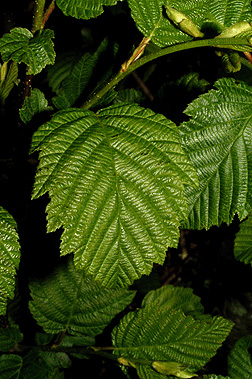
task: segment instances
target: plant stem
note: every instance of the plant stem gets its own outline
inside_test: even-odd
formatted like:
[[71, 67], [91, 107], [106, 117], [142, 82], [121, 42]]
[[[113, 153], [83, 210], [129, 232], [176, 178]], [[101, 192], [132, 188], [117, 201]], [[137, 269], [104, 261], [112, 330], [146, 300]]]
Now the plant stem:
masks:
[[39, 30], [41, 29], [43, 23], [44, 11], [45, 4], [45, 0], [35, 0], [34, 5], [34, 15], [32, 28], [31, 32], [34, 33]]
[[162, 49], [154, 53], [149, 54], [135, 61], [128, 66], [126, 70], [122, 70], [115, 76], [100, 90], [96, 93], [86, 102], [80, 107], [87, 110], [94, 106], [104, 95], [112, 89], [122, 80], [133, 71], [147, 63], [157, 58], [177, 52], [190, 49], [202, 47], [229, 48], [230, 49], [239, 50], [238, 46], [244, 47], [242, 46], [246, 45], [247, 50], [249, 44], [247, 39], [241, 38], [212, 38], [214, 39], [197, 40], [179, 44], [173, 45]]

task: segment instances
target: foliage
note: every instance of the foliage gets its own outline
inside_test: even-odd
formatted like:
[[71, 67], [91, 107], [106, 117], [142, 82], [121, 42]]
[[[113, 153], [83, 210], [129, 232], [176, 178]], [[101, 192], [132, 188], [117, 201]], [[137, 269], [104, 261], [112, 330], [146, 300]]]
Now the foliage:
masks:
[[[184, 230], [220, 229], [225, 225], [237, 225], [233, 253], [241, 264], [251, 263], [252, 151], [251, 92], [252, 10], [250, 1], [220, 0], [96, 0], [53, 1], [35, 0], [32, 8], [22, 8], [23, 19], [17, 12], [13, 28], [6, 27], [0, 39], [0, 93], [3, 141], [0, 160], [1, 207], [0, 215], [0, 310], [2, 325], [0, 329], [0, 378], [46, 379], [75, 377], [74, 366], [80, 364], [83, 372], [88, 366], [95, 374], [104, 360], [112, 362], [120, 377], [148, 379], [181, 378], [238, 379], [251, 377], [251, 335], [243, 335], [222, 359], [225, 363], [222, 369], [214, 368], [214, 360], [237, 326], [214, 307], [205, 312], [196, 288], [190, 288], [192, 281], [170, 284], [171, 280], [166, 271], [166, 260], [170, 251], [181, 248], [182, 261], [188, 254], [183, 244]], [[39, 237], [26, 229], [37, 230], [45, 212], [47, 221], [46, 228], [52, 239], [50, 249]], [[17, 196], [13, 196], [9, 167], [14, 167], [18, 179]], [[26, 222], [34, 204], [42, 204], [43, 212], [34, 212], [33, 229]], [[201, 70], [206, 54], [211, 54], [212, 61], [206, 63], [207, 71]], [[174, 62], [176, 73], [169, 72], [170, 62]], [[25, 13], [30, 16], [31, 28], [24, 20]], [[77, 37], [68, 25], [80, 33]], [[67, 34], [67, 38], [59, 34], [58, 29]], [[120, 22], [122, 34], [116, 33]], [[22, 171], [29, 164], [29, 173]], [[39, 265], [34, 269], [35, 259]]]

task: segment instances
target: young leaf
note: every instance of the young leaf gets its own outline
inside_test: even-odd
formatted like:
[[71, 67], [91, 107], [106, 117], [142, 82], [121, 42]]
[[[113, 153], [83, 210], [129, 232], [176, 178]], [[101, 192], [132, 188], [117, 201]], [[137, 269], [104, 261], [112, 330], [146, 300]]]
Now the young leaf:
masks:
[[23, 334], [21, 333], [20, 332], [19, 328], [17, 325], [13, 325], [9, 327], [4, 329], [0, 329], [0, 351], [3, 352], [7, 352], [14, 347], [17, 343], [21, 342], [23, 338]]
[[250, 379], [252, 371], [252, 364], [251, 355], [249, 350], [252, 346], [252, 335], [248, 335], [244, 337], [237, 341], [234, 347], [231, 351], [228, 357], [228, 373], [231, 378], [240, 379]]
[[21, 357], [17, 355], [11, 354], [5, 354], [1, 356], [0, 357], [0, 375], [1, 379], [16, 379], [20, 378], [21, 368], [22, 370], [23, 361]]
[[[123, 357], [136, 364], [136, 368], [140, 378], [157, 378], [154, 375], [153, 364], [155, 361], [168, 363], [164, 366], [169, 368], [169, 362], [177, 363], [177, 373], [184, 366], [186, 366], [186, 375], [192, 375], [198, 370], [214, 355], [231, 330], [233, 324], [221, 317], [214, 317], [209, 323], [197, 321], [191, 316], [187, 316], [179, 309], [168, 309], [161, 299], [158, 306], [154, 307], [150, 304], [136, 311], [128, 313], [114, 329], [112, 333], [113, 346], [115, 347], [114, 354]], [[164, 297], [161, 291], [159, 296]], [[167, 291], [171, 291], [168, 286]]]
[[67, 331], [73, 335], [77, 335], [94, 336], [101, 333], [105, 327], [109, 324], [113, 317], [125, 308], [132, 300], [135, 294], [134, 291], [130, 291], [125, 289], [111, 290], [102, 288], [85, 277], [82, 272], [76, 271], [70, 260], [68, 265], [62, 266], [50, 277], [43, 282], [32, 282], [30, 286], [32, 300], [29, 305], [31, 311], [38, 324], [48, 333], [55, 334]]
[[34, 88], [36, 89], [31, 90], [31, 92], [30, 96], [26, 98], [22, 107], [19, 111], [20, 117], [23, 122], [26, 123], [30, 122], [34, 115], [35, 115], [44, 111], [53, 110], [53, 108], [49, 106], [44, 94], [38, 89]]
[[[162, 47], [191, 40], [192, 37], [183, 32], [165, 17], [163, 12], [164, 0], [128, 0], [129, 6], [131, 9], [131, 14], [139, 30], [143, 33], [145, 37], [150, 37], [155, 44]], [[209, 5], [209, 0], [189, 0], [181, 2], [180, 0], [174, 0], [169, 2], [169, 7], [172, 7], [184, 13], [199, 29], [202, 24]]]
[[58, 92], [58, 96], [53, 98], [52, 100], [55, 106], [59, 109], [67, 108], [72, 106], [81, 94], [85, 88], [89, 83], [93, 73], [95, 67], [100, 57], [105, 51], [108, 45], [107, 40], [104, 40], [99, 47], [96, 52], [92, 55], [89, 53], [84, 54], [73, 68], [70, 74], [64, 79]]
[[189, 212], [188, 221], [184, 223], [184, 227], [197, 229], [208, 228], [212, 225], [219, 225], [223, 222], [230, 223], [236, 212], [241, 220], [246, 217], [252, 204], [252, 126], [251, 121], [252, 111], [251, 107], [252, 95], [252, 89], [244, 83], [237, 83], [233, 78], [222, 78], [215, 83], [216, 90], [212, 90], [192, 102], [184, 112], [192, 118], [181, 125], [180, 129], [183, 140], [184, 147], [191, 161], [195, 166], [200, 182], [200, 190], [187, 187], [184, 193], [188, 200]]
[[56, 0], [57, 5], [66, 16], [71, 16], [76, 18], [87, 19], [98, 17], [99, 15], [103, 13], [103, 6], [110, 6], [114, 5], [118, 2], [124, 0], [95, 0], [95, 2], [92, 0], [67, 0], [69, 1], [61, 0]]
[[252, 232], [251, 234], [252, 226], [252, 214], [250, 213], [249, 212], [248, 218], [240, 224], [240, 229], [236, 235], [235, 239], [234, 250], [234, 254], [236, 258], [237, 259], [244, 263], [249, 264], [248, 263], [252, 265]]
[[48, 216], [48, 231], [53, 231], [63, 226], [65, 230], [62, 235], [61, 254], [75, 253], [75, 263], [77, 268], [84, 268], [87, 273], [104, 285], [111, 286], [117, 285], [126, 286], [144, 274], [149, 274], [154, 262], [163, 263], [167, 246], [177, 247], [180, 221], [186, 214], [186, 202], [183, 195], [185, 185], [193, 185], [198, 182], [196, 175], [181, 147], [178, 131], [174, 124], [163, 116], [133, 104], [118, 106], [111, 106], [96, 113], [78, 109], [73, 109], [59, 112], [46, 124], [40, 127], [33, 137], [32, 150], [41, 150], [39, 166], [34, 187], [33, 198], [37, 198], [48, 191], [51, 199], [47, 208]]
[[6, 62], [11, 59], [18, 63], [24, 62], [29, 68], [28, 74], [39, 74], [46, 65], [54, 63], [55, 55], [52, 39], [54, 36], [54, 32], [49, 29], [43, 30], [34, 36], [28, 29], [18, 27], [13, 29], [8, 33], [4, 34], [0, 41], [0, 52], [1, 52], [3, 61]]
[[0, 272], [0, 314], [3, 315], [6, 313], [7, 300], [9, 298], [13, 299], [14, 295], [16, 270], [17, 270], [19, 266], [20, 256], [20, 246], [18, 240], [18, 235], [16, 229], [17, 226], [15, 221], [9, 213], [4, 209], [0, 206], [0, 253], [1, 257]]

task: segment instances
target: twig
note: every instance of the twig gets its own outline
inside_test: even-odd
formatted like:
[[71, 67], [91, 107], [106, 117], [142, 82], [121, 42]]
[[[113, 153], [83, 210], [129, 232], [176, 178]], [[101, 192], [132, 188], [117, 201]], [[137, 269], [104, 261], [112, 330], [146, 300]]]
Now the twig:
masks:
[[139, 85], [145, 96], [152, 102], [154, 98], [154, 97], [147, 86], [145, 84], [136, 72], [134, 72], [136, 71], [132, 72], [132, 75]]

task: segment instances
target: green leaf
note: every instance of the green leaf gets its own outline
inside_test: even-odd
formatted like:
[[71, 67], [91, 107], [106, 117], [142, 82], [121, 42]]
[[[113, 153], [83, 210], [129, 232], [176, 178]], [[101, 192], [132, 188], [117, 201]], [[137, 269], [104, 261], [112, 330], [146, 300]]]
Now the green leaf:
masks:
[[218, 376], [214, 374], [210, 375], [205, 375], [204, 374], [203, 379], [232, 379], [228, 376], [224, 376], [226, 377], [219, 375]]
[[[128, 0], [129, 6], [131, 9], [131, 14], [139, 30], [143, 33], [145, 37], [150, 37], [155, 44], [162, 47], [191, 40], [193, 38], [182, 31], [171, 22], [169, 21], [168, 17], [164, 16], [163, 6], [168, 4], [166, 0]], [[189, 0], [185, 1], [175, 0], [171, 0], [168, 5], [182, 12], [193, 21], [196, 25], [200, 29], [205, 18], [206, 11], [208, 10], [209, 4], [209, 0]]]
[[96, 114], [90, 111], [74, 109], [59, 112], [46, 124], [40, 127], [33, 137], [32, 150], [41, 150], [39, 166], [34, 187], [33, 198], [37, 198], [48, 191], [51, 199], [47, 207], [48, 231], [53, 231], [63, 226], [64, 230], [62, 237], [61, 254], [75, 253], [75, 263], [77, 268], [84, 268], [86, 272], [105, 286], [126, 285], [142, 275], [150, 273], [154, 262], [162, 264], [165, 258], [167, 246], [177, 247], [180, 221], [186, 214], [186, 202], [183, 195], [184, 184], [193, 185], [197, 180], [196, 174], [182, 150], [176, 126], [162, 115], [157, 114], [133, 104], [126, 105], [109, 107], [100, 111]]
[[3, 315], [6, 313], [6, 309], [8, 298], [14, 299], [15, 279], [16, 271], [19, 267], [20, 255], [20, 246], [18, 240], [18, 235], [16, 229], [17, 226], [15, 221], [9, 213], [4, 209], [0, 206], [0, 253], [1, 257], [0, 272], [0, 314]]
[[35, 75], [42, 71], [42, 70], [46, 65], [54, 63], [55, 55], [52, 39], [54, 36], [54, 32], [49, 29], [43, 30], [34, 36], [28, 29], [18, 27], [13, 29], [8, 33], [4, 34], [0, 41], [0, 53], [1, 51], [3, 62], [8, 61], [11, 59], [18, 63], [24, 62], [29, 68], [28, 74], [33, 74]]
[[251, 10], [252, 12], [251, 4], [251, 0], [241, 0], [238, 2], [234, 0], [214, 0], [209, 3], [209, 7], [207, 15], [209, 19], [214, 21], [218, 24], [223, 27], [229, 27], [239, 22], [244, 21], [251, 21], [252, 17]]
[[124, 0], [94, 0], [96, 1], [90, 0], [67, 0], [69, 1], [61, 0], [56, 0], [57, 5], [66, 16], [71, 16], [76, 18], [87, 19], [98, 17], [98, 16], [104, 12], [103, 6], [110, 6], [114, 5], [118, 2]]
[[164, 311], [180, 309], [187, 315], [191, 315], [195, 316], [204, 312], [204, 309], [200, 302], [200, 298], [193, 294], [193, 290], [191, 288], [175, 287], [171, 285], [167, 285], [158, 289], [150, 291], [145, 297], [142, 303], [142, 308], [147, 306], [159, 309], [161, 308], [163, 312]]
[[17, 325], [13, 325], [4, 329], [0, 329], [0, 351], [3, 352], [7, 352], [11, 349], [13, 349], [15, 345], [22, 341], [23, 337], [23, 336], [22, 332], [21, 334], [19, 328]]
[[[221, 317], [215, 317], [209, 322], [196, 321], [192, 316], [186, 316], [181, 310], [173, 307], [170, 310], [165, 301], [163, 304], [164, 293], [158, 289], [154, 307], [151, 302], [134, 312], [129, 312], [114, 329], [112, 333], [112, 340], [114, 348], [114, 354], [125, 358], [136, 365], [137, 372], [140, 378], [156, 378], [155, 372], [151, 366], [156, 361], [167, 362], [166, 367], [169, 362], [178, 363], [177, 371], [180, 364], [186, 366], [186, 374], [191, 376], [198, 370], [204, 366], [216, 352], [229, 333], [232, 327], [232, 323]], [[157, 300], [160, 295], [159, 307], [157, 305]], [[167, 300], [170, 287], [167, 287]]]
[[71, 261], [68, 265], [62, 266], [50, 277], [41, 284], [41, 281], [31, 283], [30, 287], [32, 300], [29, 305], [31, 311], [33, 316], [39, 325], [43, 328], [45, 332], [55, 334], [68, 331], [71, 335], [77, 335], [94, 336], [101, 333], [106, 326], [108, 325], [115, 315], [122, 311], [132, 300], [135, 294], [134, 292], [125, 289], [111, 290], [103, 288], [84, 276], [82, 272], [76, 271]]
[[17, 62], [12, 62], [9, 66], [7, 73], [3, 81], [0, 82], [0, 98], [2, 102], [4, 102], [17, 81], [18, 75], [18, 65], [15, 63]]
[[248, 349], [252, 348], [252, 335], [248, 335], [243, 337], [236, 342], [228, 357], [228, 373], [231, 378], [236, 379], [250, 379], [252, 374], [252, 364], [251, 355]]
[[240, 224], [240, 229], [236, 235], [235, 239], [234, 250], [234, 254], [236, 258], [237, 259], [247, 264], [251, 264], [252, 266], [252, 232], [251, 234], [252, 228], [252, 215], [250, 212], [247, 219]]
[[143, 101], [143, 96], [142, 92], [139, 91], [132, 88], [131, 89], [127, 89], [119, 91], [114, 101], [114, 104], [120, 104], [128, 102], [133, 103], [140, 103], [142, 99]]
[[[54, 378], [55, 373], [58, 371], [55, 367], [49, 365], [45, 358], [49, 355], [41, 350], [33, 348], [24, 356], [23, 361], [23, 366], [21, 372], [20, 379], [43, 379]], [[49, 353], [50, 355], [55, 357], [55, 366], [57, 366], [58, 359], [61, 354], [55, 353]], [[51, 364], [53, 360], [51, 357]], [[64, 362], [63, 365], [64, 367]]]
[[0, 357], [0, 375], [1, 379], [16, 379], [20, 378], [20, 374], [22, 367], [23, 361], [21, 357], [17, 355], [11, 354], [5, 354], [1, 356]]
[[213, 225], [219, 225], [223, 222], [230, 224], [236, 212], [241, 220], [246, 217], [252, 204], [252, 125], [251, 121], [252, 111], [251, 107], [252, 95], [252, 89], [244, 83], [238, 83], [232, 78], [222, 78], [215, 83], [216, 90], [212, 90], [192, 102], [184, 112], [191, 117], [189, 121], [182, 124], [180, 129], [184, 147], [190, 160], [197, 170], [200, 183], [200, 190], [187, 187], [185, 191], [189, 206], [188, 221], [182, 225], [186, 228], [200, 229], [209, 228]]
[[104, 40], [94, 54], [86, 53], [84, 54], [73, 68], [70, 74], [62, 81], [61, 86], [58, 92], [58, 96], [53, 98], [52, 100], [55, 106], [59, 109], [67, 108], [72, 106], [82, 93], [89, 83], [92, 77], [94, 69], [98, 61], [101, 56], [106, 50], [108, 46], [108, 41]]
[[44, 111], [53, 110], [53, 108], [49, 106], [44, 94], [38, 89], [34, 88], [36, 89], [31, 90], [31, 92], [30, 96], [26, 98], [22, 107], [19, 111], [20, 117], [23, 122], [26, 123], [30, 122], [34, 115], [38, 114]]

